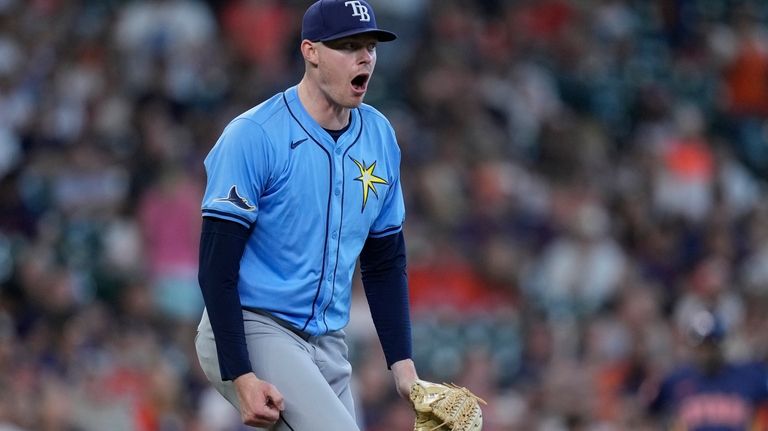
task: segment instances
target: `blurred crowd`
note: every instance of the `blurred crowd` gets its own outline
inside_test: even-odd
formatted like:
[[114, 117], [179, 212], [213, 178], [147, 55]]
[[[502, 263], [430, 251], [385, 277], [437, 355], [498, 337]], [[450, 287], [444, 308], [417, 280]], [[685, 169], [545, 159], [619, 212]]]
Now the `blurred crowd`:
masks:
[[[391, 118], [401, 146], [416, 362], [422, 378], [466, 385], [487, 401], [484, 430], [623, 430], [662, 429], [645, 408], [657, 378], [690, 356], [681, 334], [697, 311], [712, 310], [727, 327], [726, 355], [730, 361], [768, 359], [768, 104], [768, 3], [758, 0], [372, 0], [380, 25], [399, 34], [398, 42], [378, 46], [379, 60], [367, 100]], [[0, 0], [0, 431], [183, 430], [241, 430], [237, 414], [205, 381], [194, 354], [193, 340], [202, 305], [196, 278], [204, 157], [229, 119], [299, 80], [304, 67], [298, 51], [301, 16], [309, 0], [77, 0]], [[366, 431], [408, 430], [414, 420], [408, 404], [397, 399], [357, 280], [349, 336], [360, 419]]]

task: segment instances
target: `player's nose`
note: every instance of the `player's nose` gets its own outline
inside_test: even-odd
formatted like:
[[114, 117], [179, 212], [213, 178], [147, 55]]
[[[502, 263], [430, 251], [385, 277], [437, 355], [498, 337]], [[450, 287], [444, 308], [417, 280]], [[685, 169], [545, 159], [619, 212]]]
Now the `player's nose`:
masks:
[[364, 48], [359, 50], [358, 55], [359, 62], [360, 64], [364, 64], [371, 63], [375, 57], [375, 51], [372, 51], [366, 48]]

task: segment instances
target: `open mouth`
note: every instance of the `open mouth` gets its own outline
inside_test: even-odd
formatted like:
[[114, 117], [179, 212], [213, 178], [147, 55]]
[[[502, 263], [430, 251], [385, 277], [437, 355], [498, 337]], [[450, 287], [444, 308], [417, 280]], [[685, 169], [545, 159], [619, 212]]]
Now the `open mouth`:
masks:
[[352, 79], [351, 83], [354, 89], [358, 91], [365, 91], [367, 87], [367, 84], [369, 80], [370, 76], [368, 73], [363, 73], [356, 76]]

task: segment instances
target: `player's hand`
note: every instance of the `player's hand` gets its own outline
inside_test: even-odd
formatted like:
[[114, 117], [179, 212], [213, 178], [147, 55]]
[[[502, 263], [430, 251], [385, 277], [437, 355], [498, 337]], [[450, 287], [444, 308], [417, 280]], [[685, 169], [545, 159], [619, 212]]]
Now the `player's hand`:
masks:
[[391, 367], [395, 381], [396, 390], [400, 396], [406, 400], [410, 401], [410, 391], [412, 385], [418, 378], [413, 361], [410, 358], [393, 363]]
[[242, 422], [246, 425], [257, 427], [268, 427], [276, 423], [280, 416], [280, 412], [284, 410], [284, 402], [283, 397], [274, 385], [259, 379], [252, 373], [248, 373], [238, 377], [234, 381], [239, 401]]

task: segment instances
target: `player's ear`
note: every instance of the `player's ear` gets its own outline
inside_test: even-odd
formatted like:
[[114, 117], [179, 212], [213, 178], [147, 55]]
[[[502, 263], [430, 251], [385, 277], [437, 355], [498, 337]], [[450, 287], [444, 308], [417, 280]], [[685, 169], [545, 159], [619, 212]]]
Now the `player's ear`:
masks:
[[319, 63], [318, 58], [318, 51], [317, 44], [306, 39], [302, 41], [300, 48], [303, 56], [305, 60], [311, 64], [316, 67]]

